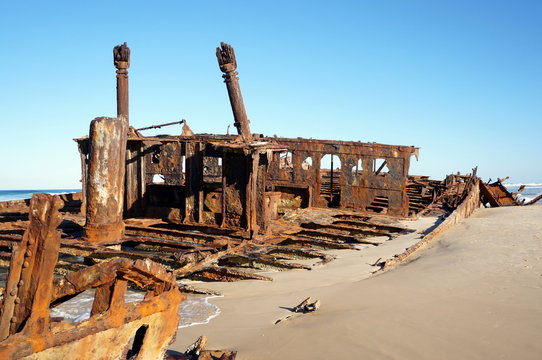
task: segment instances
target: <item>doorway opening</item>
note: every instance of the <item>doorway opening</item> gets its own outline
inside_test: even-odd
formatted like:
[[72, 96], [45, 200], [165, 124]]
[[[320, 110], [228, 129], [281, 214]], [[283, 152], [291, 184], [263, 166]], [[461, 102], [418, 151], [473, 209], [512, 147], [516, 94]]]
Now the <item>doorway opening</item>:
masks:
[[340, 159], [337, 155], [327, 154], [322, 157], [320, 164], [320, 182], [321, 184], [320, 197], [326, 201], [328, 207], [340, 207], [340, 189], [341, 167], [341, 163]]

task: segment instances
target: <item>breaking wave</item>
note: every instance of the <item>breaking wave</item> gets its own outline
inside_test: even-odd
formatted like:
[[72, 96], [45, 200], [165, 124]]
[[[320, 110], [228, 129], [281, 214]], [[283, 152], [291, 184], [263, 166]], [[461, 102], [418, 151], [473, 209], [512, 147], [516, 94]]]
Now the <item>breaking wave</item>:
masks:
[[[503, 184], [507, 189], [509, 191], [513, 193], [517, 191], [521, 185], [525, 185], [525, 189], [518, 195], [518, 199], [527, 202], [542, 194], [542, 184], [538, 183], [532, 183], [530, 184]], [[540, 199], [537, 203], [538, 204], [542, 202]]]

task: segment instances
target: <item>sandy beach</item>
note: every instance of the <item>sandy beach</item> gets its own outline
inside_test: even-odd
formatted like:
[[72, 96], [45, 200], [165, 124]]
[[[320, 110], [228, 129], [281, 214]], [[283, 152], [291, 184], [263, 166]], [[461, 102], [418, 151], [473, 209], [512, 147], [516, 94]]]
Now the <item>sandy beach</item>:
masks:
[[[246, 281], [231, 283], [205, 283], [198, 286], [220, 291], [226, 296], [209, 300], [221, 308], [221, 314], [209, 323], [180, 329], [172, 349], [183, 350], [201, 334], [209, 337], [207, 348], [238, 350], [238, 359], [325, 359], [329, 358], [352, 359], [541, 359], [542, 352], [542, 206], [478, 209], [472, 216], [437, 238], [431, 246], [417, 253], [411, 261], [387, 272], [370, 275], [375, 268], [370, 265], [380, 257], [401, 252], [420, 236], [418, 232], [386, 242], [385, 246], [372, 247], [367, 246], [360, 251], [333, 251], [338, 259], [309, 271], [293, 271], [266, 273], [274, 282]], [[286, 308], [294, 306], [308, 296], [321, 301], [322, 307], [315, 313], [296, 315], [275, 325], [275, 321], [292, 314]], [[420, 229], [431, 226], [434, 217], [404, 225]]]

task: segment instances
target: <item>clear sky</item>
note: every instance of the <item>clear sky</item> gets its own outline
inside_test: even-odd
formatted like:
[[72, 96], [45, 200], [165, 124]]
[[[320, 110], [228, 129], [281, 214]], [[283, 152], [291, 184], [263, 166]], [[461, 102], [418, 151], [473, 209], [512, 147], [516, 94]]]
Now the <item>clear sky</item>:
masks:
[[[442, 179], [446, 174], [459, 171], [466, 174], [476, 165], [483, 179], [510, 176], [510, 182], [542, 182], [542, 1], [435, 1], [224, 1], [0, 1], [0, 189], [79, 188], [80, 168], [76, 145], [71, 139], [88, 134], [89, 122], [97, 116], [116, 116], [115, 79], [111, 48], [126, 41], [131, 48], [130, 89], [130, 124], [139, 127], [187, 119], [194, 132], [223, 133], [233, 121], [227, 95], [214, 53], [221, 41], [232, 44], [236, 50], [240, 83], [253, 132], [269, 135], [373, 142], [420, 146], [420, 161], [413, 159], [410, 172]], [[166, 133], [180, 133], [180, 127], [165, 128]]]

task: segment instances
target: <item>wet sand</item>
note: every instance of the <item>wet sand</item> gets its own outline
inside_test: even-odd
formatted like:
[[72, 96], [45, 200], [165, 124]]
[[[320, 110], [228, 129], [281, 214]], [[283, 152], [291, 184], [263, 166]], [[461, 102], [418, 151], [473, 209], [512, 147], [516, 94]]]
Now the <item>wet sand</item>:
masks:
[[[200, 286], [222, 291], [225, 297], [212, 300], [223, 312], [208, 324], [180, 329], [172, 349], [183, 350], [201, 334], [209, 337], [208, 348], [237, 349], [239, 359], [322, 359], [328, 358], [357, 359], [540, 359], [542, 355], [542, 236], [542, 206], [536, 206], [477, 210], [472, 216], [440, 236], [432, 246], [419, 252], [411, 262], [384, 273], [370, 276], [371, 264], [383, 255], [389, 257], [404, 250], [414, 240], [412, 235], [386, 242], [386, 246], [368, 247], [360, 251], [334, 251], [341, 258], [311, 271], [292, 271], [272, 273], [273, 282], [246, 281], [234, 283], [207, 283]], [[285, 307], [295, 306], [308, 295], [322, 301], [321, 309], [314, 313], [295, 316], [276, 325], [275, 321], [291, 314]], [[423, 227], [431, 224], [417, 224]]]

